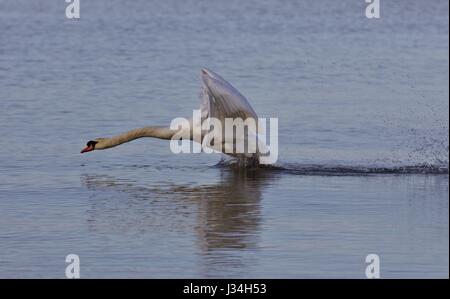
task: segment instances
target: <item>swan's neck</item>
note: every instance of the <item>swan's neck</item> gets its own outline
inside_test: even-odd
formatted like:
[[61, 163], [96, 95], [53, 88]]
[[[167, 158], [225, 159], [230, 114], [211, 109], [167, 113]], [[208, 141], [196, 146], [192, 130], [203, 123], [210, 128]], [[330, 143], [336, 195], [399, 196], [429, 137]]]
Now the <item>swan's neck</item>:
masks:
[[151, 137], [169, 140], [177, 132], [166, 127], [150, 126], [152, 127], [146, 127], [135, 129], [129, 131], [112, 137], [107, 139], [99, 145], [99, 147], [96, 146], [96, 149], [105, 149], [117, 146], [124, 143], [140, 138], [145, 137]]

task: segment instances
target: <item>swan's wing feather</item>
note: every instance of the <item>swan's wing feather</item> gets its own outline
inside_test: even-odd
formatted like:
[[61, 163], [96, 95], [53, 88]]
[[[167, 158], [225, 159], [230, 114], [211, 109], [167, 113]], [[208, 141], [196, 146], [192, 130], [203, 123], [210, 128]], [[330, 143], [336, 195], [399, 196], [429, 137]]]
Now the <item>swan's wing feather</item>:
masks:
[[226, 118], [236, 118], [240, 117], [244, 120], [249, 117], [257, 119], [257, 115], [245, 97], [229, 83], [217, 74], [207, 69], [202, 69], [202, 78], [203, 86], [201, 94], [201, 102], [202, 120], [203, 120], [209, 117], [215, 117], [222, 121]]
[[[225, 129], [225, 119], [229, 118], [233, 119], [240, 118], [244, 121], [248, 118], [253, 118], [257, 123], [257, 115], [245, 97], [230, 84], [217, 74], [207, 69], [202, 69], [202, 82], [203, 84], [201, 94], [201, 122], [209, 125], [210, 118], [217, 118], [222, 124], [222, 129]], [[241, 146], [245, 146], [249, 136], [257, 135], [257, 132], [252, 132], [248, 127], [248, 134], [240, 135], [235, 135], [232, 142], [227, 142], [222, 136], [222, 141], [218, 143], [214, 142], [214, 149], [228, 154], [233, 156], [245, 158], [259, 156], [259, 152], [243, 153], [236, 153], [235, 149]]]

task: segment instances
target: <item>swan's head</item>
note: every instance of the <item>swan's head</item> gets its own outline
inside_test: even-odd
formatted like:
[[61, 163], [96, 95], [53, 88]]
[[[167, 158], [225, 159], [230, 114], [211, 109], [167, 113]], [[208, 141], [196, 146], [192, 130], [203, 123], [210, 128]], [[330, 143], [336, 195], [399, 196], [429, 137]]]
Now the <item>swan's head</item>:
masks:
[[88, 141], [85, 148], [81, 150], [81, 153], [89, 152], [94, 150], [98, 150], [106, 148], [106, 144], [107, 138], [96, 138], [96, 139]]

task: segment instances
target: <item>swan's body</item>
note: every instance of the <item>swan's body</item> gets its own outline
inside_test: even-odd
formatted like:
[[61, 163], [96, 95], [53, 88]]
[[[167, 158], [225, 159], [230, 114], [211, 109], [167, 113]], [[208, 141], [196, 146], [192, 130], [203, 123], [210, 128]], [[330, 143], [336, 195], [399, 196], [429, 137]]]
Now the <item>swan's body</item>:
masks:
[[[241, 94], [229, 83], [222, 78], [218, 74], [206, 69], [202, 69], [202, 80], [201, 103], [200, 107], [201, 113], [201, 122], [207, 121], [211, 118], [217, 118], [223, 125], [227, 117], [233, 119], [237, 118], [246, 119], [251, 118], [257, 121], [257, 115], [245, 97]], [[150, 126], [132, 130], [110, 138], [99, 138], [89, 141], [86, 148], [81, 151], [82, 153], [94, 150], [101, 150], [111, 148], [124, 143], [143, 137], [150, 137], [169, 140], [179, 131], [168, 128], [170, 127]], [[238, 136], [233, 140], [233, 144], [227, 144], [224, 139], [221, 144], [214, 144], [213, 149], [224, 153], [224, 148], [234, 148], [238, 142], [246, 142], [249, 136], [257, 136], [257, 132], [249, 131], [245, 136]], [[226, 153], [247, 161], [246, 163], [257, 164], [259, 161], [259, 152], [254, 153]], [[200, 126], [201, 140], [202, 142], [207, 132], [201, 129], [201, 123], [191, 120], [191, 127]], [[188, 135], [191, 140], [195, 139], [191, 131]]]

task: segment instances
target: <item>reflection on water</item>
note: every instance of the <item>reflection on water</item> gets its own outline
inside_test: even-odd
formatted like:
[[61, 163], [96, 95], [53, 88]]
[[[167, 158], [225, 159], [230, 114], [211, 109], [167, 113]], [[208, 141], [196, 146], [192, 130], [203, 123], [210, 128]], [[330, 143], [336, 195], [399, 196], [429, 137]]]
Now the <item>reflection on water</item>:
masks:
[[[81, 177], [83, 183], [89, 190], [101, 192], [91, 198], [91, 206], [88, 212], [89, 227], [93, 231], [105, 232], [118, 231], [122, 234], [143, 234], [157, 230], [166, 231], [174, 230], [178, 232], [190, 233], [189, 229], [195, 232], [199, 251], [205, 258], [207, 272], [224, 263], [238, 267], [242, 266], [241, 254], [237, 256], [232, 253], [236, 248], [243, 252], [248, 249], [257, 250], [261, 219], [261, 210], [262, 190], [263, 186], [274, 182], [278, 174], [274, 171], [259, 169], [236, 169], [220, 168], [220, 178], [216, 183], [209, 185], [192, 186], [188, 184], [162, 184], [150, 186], [141, 186], [136, 182], [107, 175], [85, 175]], [[244, 262], [250, 263], [251, 259]], [[195, 219], [195, 223], [190, 222]]]

